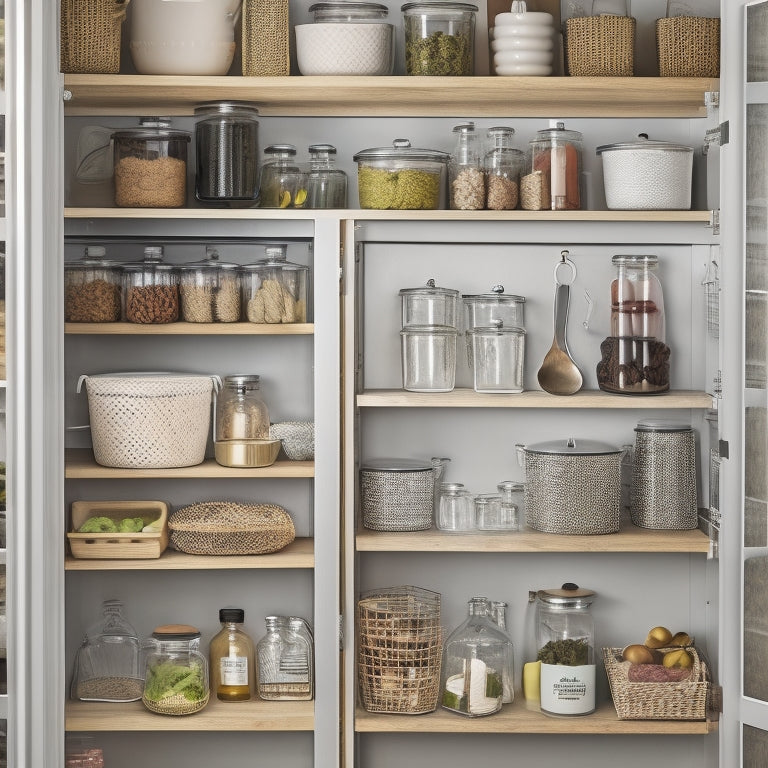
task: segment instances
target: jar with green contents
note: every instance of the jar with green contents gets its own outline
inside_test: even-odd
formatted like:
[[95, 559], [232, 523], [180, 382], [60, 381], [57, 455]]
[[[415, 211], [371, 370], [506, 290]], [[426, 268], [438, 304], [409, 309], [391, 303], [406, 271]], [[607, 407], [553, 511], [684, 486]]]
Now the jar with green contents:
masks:
[[444, 207], [447, 170], [449, 154], [438, 150], [413, 148], [408, 139], [396, 139], [391, 147], [372, 148], [360, 151], [352, 157], [358, 165], [358, 187], [360, 207], [364, 209], [436, 209]]
[[410, 2], [402, 6], [405, 37], [405, 70], [407, 75], [446, 76], [468, 76], [473, 74], [475, 17], [478, 7], [472, 4], [457, 2]]

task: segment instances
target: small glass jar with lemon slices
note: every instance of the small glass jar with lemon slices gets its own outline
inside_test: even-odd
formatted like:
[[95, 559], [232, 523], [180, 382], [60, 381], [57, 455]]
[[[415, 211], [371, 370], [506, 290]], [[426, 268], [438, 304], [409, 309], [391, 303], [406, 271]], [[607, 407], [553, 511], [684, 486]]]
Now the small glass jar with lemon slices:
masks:
[[296, 161], [296, 147], [289, 144], [275, 144], [265, 148], [261, 174], [260, 193], [260, 206], [264, 208], [304, 208], [307, 198], [307, 172]]

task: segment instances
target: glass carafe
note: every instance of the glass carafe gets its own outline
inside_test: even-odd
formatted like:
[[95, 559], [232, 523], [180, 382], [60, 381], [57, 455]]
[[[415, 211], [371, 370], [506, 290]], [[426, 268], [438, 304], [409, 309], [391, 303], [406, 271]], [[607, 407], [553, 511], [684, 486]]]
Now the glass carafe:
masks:
[[441, 681], [441, 703], [444, 708], [471, 717], [489, 715], [499, 711], [502, 705], [504, 672], [509, 654], [510, 640], [491, 619], [489, 601], [483, 597], [473, 597], [469, 602], [469, 616], [448, 638], [445, 645]]
[[473, 121], [453, 127], [453, 131], [457, 136], [455, 148], [449, 162], [450, 208], [458, 210], [482, 210], [485, 205], [485, 177], [482, 169], [481, 156], [478, 138]]
[[266, 635], [258, 642], [256, 651], [258, 663], [258, 690], [260, 698], [268, 700], [310, 700], [313, 695], [313, 650], [310, 631], [305, 623], [296, 617], [276, 616], [266, 616]]

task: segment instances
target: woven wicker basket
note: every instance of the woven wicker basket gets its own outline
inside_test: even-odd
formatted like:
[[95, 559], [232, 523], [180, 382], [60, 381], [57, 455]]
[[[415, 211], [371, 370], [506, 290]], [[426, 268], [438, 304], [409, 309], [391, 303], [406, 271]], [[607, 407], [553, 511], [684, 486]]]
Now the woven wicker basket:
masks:
[[61, 71], [65, 73], [84, 73], [117, 74], [120, 70], [121, 27], [124, 20], [129, 0], [61, 0], [61, 29], [60, 36], [61, 58]]
[[213, 501], [193, 504], [174, 511], [168, 521], [171, 548], [190, 554], [213, 555], [238, 555], [267, 554], [281, 550], [295, 539], [295, 530], [293, 521], [285, 509], [273, 504], [244, 504], [224, 501], [220, 502]]
[[621, 660], [622, 648], [603, 648], [603, 657], [614, 704], [619, 719], [628, 720], [706, 720], [708, 692], [710, 688], [708, 668], [694, 647], [688, 649], [694, 660], [689, 680], [672, 683], [629, 682], [628, 677], [630, 662]]
[[358, 601], [358, 671], [362, 704], [368, 712], [419, 714], [433, 711], [437, 708], [442, 657], [442, 635], [440, 623], [440, 594], [416, 587], [405, 586], [374, 593], [368, 593]]
[[636, 20], [632, 17], [608, 15], [576, 17], [567, 20], [565, 41], [567, 70], [570, 76], [605, 76], [624, 77], [633, 75], [634, 57], [634, 43]]
[[290, 74], [289, 24], [289, 0], [244, 0], [242, 14], [242, 71], [244, 76], [285, 76]]
[[719, 77], [720, 67], [720, 18], [682, 17], [661, 18], [656, 21], [656, 34], [660, 77]]

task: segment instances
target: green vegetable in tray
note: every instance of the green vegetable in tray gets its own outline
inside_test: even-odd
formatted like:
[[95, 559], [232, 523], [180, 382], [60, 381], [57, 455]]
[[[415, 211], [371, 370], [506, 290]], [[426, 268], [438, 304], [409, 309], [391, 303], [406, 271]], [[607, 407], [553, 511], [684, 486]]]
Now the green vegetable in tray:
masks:
[[580, 666], [588, 664], [589, 652], [589, 645], [585, 639], [565, 639], [547, 642], [538, 652], [537, 659], [545, 664], [573, 666]]
[[152, 701], [159, 702], [167, 698], [181, 694], [187, 699], [194, 702], [203, 700], [206, 695], [201, 666], [197, 663], [188, 666], [175, 664], [171, 662], [162, 662], [148, 668], [145, 685], [144, 698]]
[[114, 521], [107, 517], [99, 516], [101, 517], [96, 517], [90, 518], [83, 523], [77, 531], [81, 533], [112, 533], [117, 532], [118, 528]]
[[117, 528], [118, 532], [141, 532], [144, 526], [144, 522], [142, 518], [137, 517], [135, 518], [124, 518], [118, 523]]

